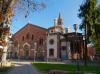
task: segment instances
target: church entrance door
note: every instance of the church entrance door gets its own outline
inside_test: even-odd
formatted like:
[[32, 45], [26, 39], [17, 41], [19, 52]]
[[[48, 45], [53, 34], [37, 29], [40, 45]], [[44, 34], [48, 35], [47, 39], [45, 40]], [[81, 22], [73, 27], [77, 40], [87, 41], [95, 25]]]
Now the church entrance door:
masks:
[[29, 53], [30, 47], [28, 45], [24, 45], [24, 57], [25, 59], [29, 59]]

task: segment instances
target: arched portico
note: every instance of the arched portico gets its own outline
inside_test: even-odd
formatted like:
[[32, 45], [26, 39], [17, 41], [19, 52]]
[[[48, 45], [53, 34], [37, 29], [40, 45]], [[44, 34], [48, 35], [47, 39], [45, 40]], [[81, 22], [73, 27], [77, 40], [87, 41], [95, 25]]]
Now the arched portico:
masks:
[[29, 58], [30, 50], [30, 44], [26, 43], [23, 45], [24, 54], [24, 58], [27, 59]]

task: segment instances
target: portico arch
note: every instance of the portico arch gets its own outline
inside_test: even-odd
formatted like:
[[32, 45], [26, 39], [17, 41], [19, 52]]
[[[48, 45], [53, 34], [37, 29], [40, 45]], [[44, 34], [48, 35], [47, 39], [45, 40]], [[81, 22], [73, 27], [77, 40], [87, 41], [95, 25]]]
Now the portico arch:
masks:
[[31, 44], [25, 43], [23, 46], [24, 53], [24, 57], [27, 58], [29, 57], [30, 45]]

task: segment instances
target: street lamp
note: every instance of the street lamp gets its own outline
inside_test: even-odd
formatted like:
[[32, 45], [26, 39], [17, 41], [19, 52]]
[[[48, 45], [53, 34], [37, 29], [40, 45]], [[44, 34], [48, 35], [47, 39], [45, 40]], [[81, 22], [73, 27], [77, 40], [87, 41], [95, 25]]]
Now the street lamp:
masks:
[[[83, 33], [83, 59], [86, 59], [85, 58], [85, 35]], [[84, 61], [85, 60], [83, 60], [83, 61]]]
[[84, 55], [85, 53], [84, 57], [84, 61], [85, 59], [84, 63], [86, 67], [87, 65], [87, 24], [85, 24], [85, 30], [84, 28], [85, 36], [85, 50]]
[[9, 46], [8, 51], [8, 58], [11, 59], [12, 55], [12, 48], [13, 44], [14, 44], [12, 39], [12, 35], [10, 35], [9, 38], [9, 43], [8, 41]]
[[37, 50], [33, 49], [34, 53], [34, 63], [35, 61], [36, 55], [36, 51]]
[[[78, 44], [76, 43], [77, 41], [77, 33], [78, 25], [76, 24], [73, 25], [75, 32], [75, 44]], [[77, 50], [77, 74], [81, 74], [79, 73], [80, 69], [79, 71], [79, 67], [78, 54], [78, 47]]]
[[44, 59], [45, 53], [44, 55], [45, 51], [45, 50], [42, 51], [43, 55], [43, 61]]
[[18, 62], [20, 59], [20, 52], [19, 43], [18, 46]]
[[77, 24], [72, 25], [74, 26], [75, 33], [77, 33], [78, 26], [77, 25]]
[[[75, 43], [77, 46], [77, 31], [78, 27], [77, 24], [72, 25], [74, 26], [75, 34]], [[77, 60], [78, 58], [78, 49], [77, 51]], [[76, 49], [77, 49], [77, 48], [76, 47]]]
[[34, 52], [34, 61], [35, 63], [36, 53], [37, 43], [35, 41], [34, 44], [34, 50], [33, 48]]

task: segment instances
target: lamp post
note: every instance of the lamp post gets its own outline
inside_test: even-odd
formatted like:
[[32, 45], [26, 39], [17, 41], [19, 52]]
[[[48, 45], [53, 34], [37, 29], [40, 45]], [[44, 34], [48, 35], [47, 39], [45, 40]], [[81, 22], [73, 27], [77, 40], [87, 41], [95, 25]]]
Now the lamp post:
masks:
[[85, 48], [84, 55], [85, 53], [84, 58], [84, 63], [86, 67], [87, 65], [87, 24], [85, 24], [85, 30], [84, 28], [85, 36]]
[[36, 53], [37, 43], [35, 41], [34, 44], [34, 50], [33, 48], [34, 52], [34, 61], [35, 63]]
[[34, 61], [35, 63], [36, 52], [35, 48], [34, 51]]
[[9, 40], [8, 44], [9, 44], [8, 54], [8, 58], [11, 59], [12, 53], [11, 55], [13, 43], [12, 37], [12, 33], [10, 36], [9, 34]]
[[[72, 25], [74, 26], [75, 34], [75, 43], [77, 46], [77, 33], [78, 25], [76, 24]], [[77, 74], [81, 74], [78, 72], [80, 71], [79, 67], [79, 63], [78, 58], [79, 57], [78, 54], [78, 47], [77, 50]]]
[[34, 63], [35, 61], [35, 49], [32, 49], [33, 54], [34, 58]]
[[20, 59], [20, 53], [19, 42], [18, 45], [18, 62]]
[[42, 51], [43, 55], [43, 61], [44, 59], [45, 53], [44, 55], [45, 51], [45, 50]]
[[83, 62], [85, 58], [85, 35], [83, 33]]

